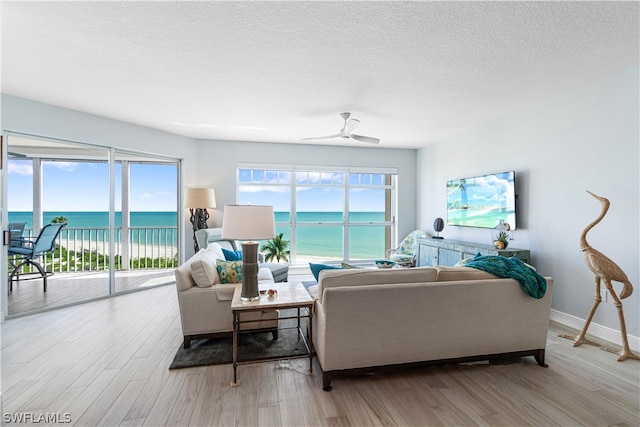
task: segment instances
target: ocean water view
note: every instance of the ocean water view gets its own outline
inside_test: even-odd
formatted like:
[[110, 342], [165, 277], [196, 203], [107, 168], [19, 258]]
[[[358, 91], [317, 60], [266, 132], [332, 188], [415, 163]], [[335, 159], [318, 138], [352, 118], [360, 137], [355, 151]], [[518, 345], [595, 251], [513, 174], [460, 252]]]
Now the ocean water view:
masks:
[[[177, 219], [177, 212], [130, 212], [130, 227], [145, 227], [131, 231], [131, 243], [149, 244], [153, 242], [157, 244], [165, 244], [177, 246], [177, 232], [170, 230], [161, 230], [153, 227], [176, 227]], [[44, 211], [43, 216], [43, 224], [50, 223], [54, 218], [62, 216], [68, 219], [67, 227], [63, 231], [63, 237], [72, 229], [92, 230], [83, 232], [81, 236], [77, 234], [73, 236], [77, 238], [101, 242], [106, 238], [107, 234], [106, 230], [109, 225], [109, 212], [49, 211]], [[8, 222], [26, 222], [26, 229], [31, 229], [33, 225], [31, 212], [8, 212]], [[115, 212], [115, 228], [121, 227], [122, 221], [122, 212]]]
[[[342, 259], [342, 248], [343, 228], [341, 224], [344, 214], [340, 212], [298, 212], [297, 217], [297, 254], [301, 257], [312, 257], [322, 259]], [[352, 259], [371, 259], [384, 258], [385, 226], [350, 226], [350, 253]], [[43, 224], [48, 223], [59, 215], [68, 218], [68, 229], [106, 229], [108, 225], [108, 212], [49, 211], [43, 213]], [[130, 227], [177, 227], [177, 212], [130, 212]], [[177, 233], [167, 234], [156, 230], [148, 232], [155, 235], [132, 233], [132, 243], [155, 242], [177, 245]], [[366, 224], [372, 222], [384, 221], [384, 212], [350, 212], [350, 221]], [[290, 212], [275, 212], [276, 233], [284, 233], [285, 239], [290, 240], [289, 226], [278, 225], [278, 223], [288, 223], [290, 219]], [[26, 222], [26, 229], [32, 229], [32, 212], [8, 212], [8, 222]], [[115, 212], [115, 226], [120, 227], [122, 223], [122, 212]], [[91, 238], [101, 241], [105, 234], [93, 232]], [[318, 227], [318, 221], [324, 224]]]

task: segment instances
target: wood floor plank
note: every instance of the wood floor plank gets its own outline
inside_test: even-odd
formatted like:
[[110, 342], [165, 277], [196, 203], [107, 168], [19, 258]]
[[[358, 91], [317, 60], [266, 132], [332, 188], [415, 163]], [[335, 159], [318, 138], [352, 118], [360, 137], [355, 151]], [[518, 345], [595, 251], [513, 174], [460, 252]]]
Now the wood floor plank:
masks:
[[199, 394], [204, 381], [204, 375], [200, 372], [194, 372], [194, 373], [187, 375], [181, 389], [177, 394], [177, 398], [169, 415], [166, 420], [166, 425], [188, 425], [190, 421], [197, 399], [197, 395]]

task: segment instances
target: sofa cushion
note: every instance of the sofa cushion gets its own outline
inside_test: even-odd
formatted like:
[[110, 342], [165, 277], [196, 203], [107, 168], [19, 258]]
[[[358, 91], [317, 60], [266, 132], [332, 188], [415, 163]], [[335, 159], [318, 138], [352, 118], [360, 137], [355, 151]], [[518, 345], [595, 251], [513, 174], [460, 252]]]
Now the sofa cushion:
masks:
[[222, 248], [222, 252], [224, 256], [224, 259], [228, 261], [237, 261], [242, 260], [242, 251], [229, 250], [229, 249]]
[[220, 283], [237, 283], [242, 282], [242, 261], [224, 261], [219, 259], [215, 261], [218, 274], [220, 278]]
[[312, 273], [317, 282], [318, 281], [320, 272], [324, 270], [335, 269], [342, 269], [342, 267], [337, 266], [333, 265], [321, 264], [309, 263], [309, 266]]
[[437, 281], [448, 281], [471, 280], [493, 279], [498, 277], [485, 271], [464, 266], [460, 267], [436, 266], [437, 274]]
[[319, 287], [318, 296], [322, 303], [324, 289], [331, 287], [358, 286], [389, 284], [414, 283], [435, 282], [437, 278], [437, 270], [432, 267], [416, 267], [417, 268], [381, 269], [338, 269], [324, 270], [319, 276], [318, 285]]
[[203, 249], [196, 253], [189, 262], [192, 277], [195, 283], [199, 287], [210, 287], [217, 283], [221, 283], [216, 267], [216, 262], [218, 258], [216, 252], [212, 250]]
[[223, 260], [225, 259], [224, 254], [222, 250], [223, 249], [221, 245], [217, 242], [212, 242], [204, 249], [211, 251], [212, 251], [216, 254], [216, 258], [219, 259]]
[[274, 275], [272, 273], [271, 269], [267, 267], [260, 266], [257, 278], [258, 278], [258, 282], [259, 284], [264, 283], [274, 283], [275, 281]]

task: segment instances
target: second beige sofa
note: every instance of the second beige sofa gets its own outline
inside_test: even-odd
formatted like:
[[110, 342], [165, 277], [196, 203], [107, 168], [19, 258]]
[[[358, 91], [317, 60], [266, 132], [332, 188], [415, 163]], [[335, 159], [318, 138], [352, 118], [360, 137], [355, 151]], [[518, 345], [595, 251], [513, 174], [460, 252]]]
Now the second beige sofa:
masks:
[[553, 279], [546, 277], [547, 291], [543, 298], [535, 299], [525, 293], [516, 280], [499, 278], [488, 273], [467, 267], [420, 267], [422, 268], [380, 270], [364, 269], [326, 270], [320, 272], [318, 286], [309, 290], [316, 297], [313, 320], [313, 343], [323, 374], [323, 390], [330, 390], [332, 378], [336, 375], [366, 372], [394, 366], [427, 362], [437, 364], [506, 358], [533, 355], [540, 366], [546, 366], [544, 360], [549, 320]]

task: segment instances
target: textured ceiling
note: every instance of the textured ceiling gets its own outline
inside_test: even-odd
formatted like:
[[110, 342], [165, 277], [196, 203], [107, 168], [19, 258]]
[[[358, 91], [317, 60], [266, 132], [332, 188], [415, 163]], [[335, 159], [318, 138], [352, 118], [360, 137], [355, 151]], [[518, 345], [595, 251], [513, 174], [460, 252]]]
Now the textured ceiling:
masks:
[[[301, 138], [334, 134], [342, 127], [341, 112], [350, 111], [361, 123], [356, 133], [382, 139], [380, 147], [416, 148], [437, 141], [638, 63], [639, 59], [639, 2], [84, 2], [2, 2], [2, 92], [197, 138], [298, 143]], [[330, 140], [313, 143], [359, 145], [355, 142]]]

